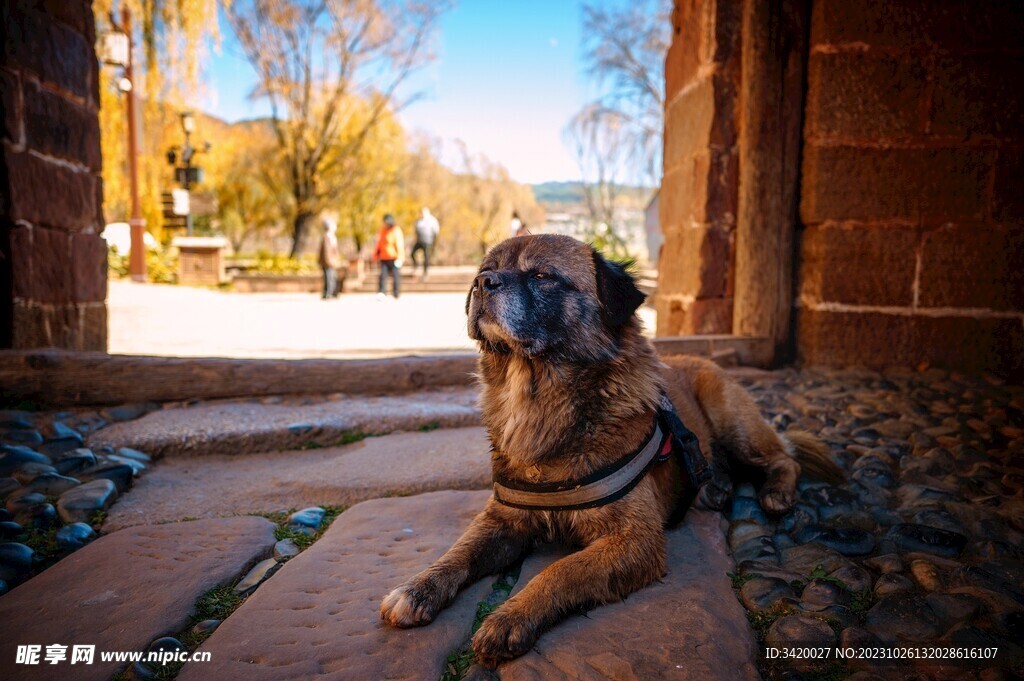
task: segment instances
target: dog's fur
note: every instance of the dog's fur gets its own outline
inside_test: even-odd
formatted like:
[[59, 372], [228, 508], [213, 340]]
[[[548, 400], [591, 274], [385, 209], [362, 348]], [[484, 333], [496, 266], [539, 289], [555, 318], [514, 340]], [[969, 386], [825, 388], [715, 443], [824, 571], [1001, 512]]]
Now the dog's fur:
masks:
[[[730, 473], [742, 470], [759, 479], [761, 506], [770, 513], [783, 513], [793, 506], [801, 459], [811, 460], [818, 474], [841, 476], [820, 442], [807, 433], [776, 434], [761, 417], [751, 397], [712, 363], [688, 357], [664, 365], [642, 333], [635, 311], [644, 298], [625, 268], [606, 261], [588, 245], [564, 236], [542, 235], [509, 239], [493, 249], [484, 260], [467, 301], [469, 335], [480, 343], [483, 417], [493, 446], [493, 472], [532, 483], [579, 479], [637, 449], [648, 434], [662, 390], [666, 390], [683, 422], [697, 435], [703, 452], [712, 459], [713, 479], [701, 489], [700, 504], [721, 509], [733, 494]], [[393, 590], [381, 603], [381, 617], [396, 627], [428, 624], [466, 585], [515, 563], [536, 542], [556, 541], [580, 550], [554, 563], [486, 618], [471, 642], [478, 661], [489, 666], [527, 652], [542, 632], [569, 614], [597, 604], [617, 601], [666, 574], [664, 528], [681, 496], [681, 475], [674, 460], [654, 467], [634, 489], [614, 503], [581, 511], [532, 511], [506, 507], [492, 498], [453, 547], [428, 569]]]

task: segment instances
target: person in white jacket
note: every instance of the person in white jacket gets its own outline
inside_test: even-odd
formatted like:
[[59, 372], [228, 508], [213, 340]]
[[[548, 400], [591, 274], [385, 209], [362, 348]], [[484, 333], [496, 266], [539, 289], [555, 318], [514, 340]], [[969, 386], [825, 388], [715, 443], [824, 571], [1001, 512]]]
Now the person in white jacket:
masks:
[[429, 262], [440, 227], [439, 223], [428, 207], [422, 207], [422, 217], [415, 224], [416, 242], [411, 252], [414, 273], [418, 265], [417, 258], [417, 253], [423, 251], [423, 279], [427, 277]]

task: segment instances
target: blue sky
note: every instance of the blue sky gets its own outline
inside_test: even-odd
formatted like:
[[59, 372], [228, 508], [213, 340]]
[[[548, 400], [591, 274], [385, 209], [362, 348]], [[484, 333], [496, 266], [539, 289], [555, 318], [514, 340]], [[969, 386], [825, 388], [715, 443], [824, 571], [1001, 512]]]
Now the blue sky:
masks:
[[[522, 182], [575, 179], [578, 175], [577, 164], [561, 139], [565, 124], [596, 92], [584, 73], [580, 43], [581, 3], [577, 0], [462, 0], [442, 20], [436, 40], [437, 59], [410, 79], [405, 93], [420, 92], [423, 96], [399, 115], [407, 130], [423, 130], [444, 140], [449, 163], [455, 156], [453, 139], [462, 139], [472, 153], [481, 153], [503, 164], [515, 179]], [[231, 34], [230, 28], [222, 19], [221, 30], [223, 38], [220, 53], [213, 55], [209, 70], [209, 92], [199, 107], [230, 121], [268, 114], [266, 103], [247, 100], [256, 78]]]

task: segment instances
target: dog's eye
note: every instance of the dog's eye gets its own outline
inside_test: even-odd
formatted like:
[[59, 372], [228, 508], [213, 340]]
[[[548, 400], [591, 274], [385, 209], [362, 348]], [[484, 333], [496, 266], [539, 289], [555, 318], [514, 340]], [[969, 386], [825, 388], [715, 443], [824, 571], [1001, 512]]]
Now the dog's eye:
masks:
[[552, 280], [555, 278], [551, 275], [543, 272], [537, 272], [532, 276], [536, 279], [541, 280]]

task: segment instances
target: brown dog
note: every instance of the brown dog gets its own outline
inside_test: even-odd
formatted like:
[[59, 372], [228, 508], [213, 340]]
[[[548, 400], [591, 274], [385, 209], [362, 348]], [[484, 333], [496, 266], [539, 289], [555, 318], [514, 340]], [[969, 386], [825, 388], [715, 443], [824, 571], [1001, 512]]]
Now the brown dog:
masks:
[[[496, 493], [454, 546], [428, 569], [405, 582], [382, 600], [381, 618], [397, 627], [428, 624], [464, 587], [519, 560], [535, 542], [557, 541], [580, 550], [554, 563], [486, 618], [471, 642], [479, 662], [489, 666], [527, 652], [542, 632], [569, 614], [598, 604], [617, 601], [666, 574], [664, 528], [686, 508], [700, 474], [682, 456], [664, 456], [668, 448], [683, 449], [681, 438], [669, 438], [667, 421], [658, 415], [665, 392], [707, 456], [714, 454], [711, 479], [700, 492], [703, 505], [720, 509], [732, 495], [728, 470], [743, 467], [761, 475], [760, 501], [766, 512], [783, 513], [793, 505], [801, 458], [827, 478], [842, 474], [826, 457], [825, 446], [808, 434], [777, 435], [762, 418], [750, 396], [711, 362], [689, 357], [665, 366], [642, 333], [635, 311], [645, 298], [623, 267], [606, 261], [589, 246], [565, 236], [541, 235], [506, 240], [486, 255], [467, 301], [469, 335], [480, 343], [483, 417], [491, 440]], [[618, 480], [629, 463], [658, 449], [657, 456], [628, 486], [593, 505], [577, 496], [605, 473]], [[562, 490], [558, 510], [539, 510], [520, 498], [518, 490]]]

